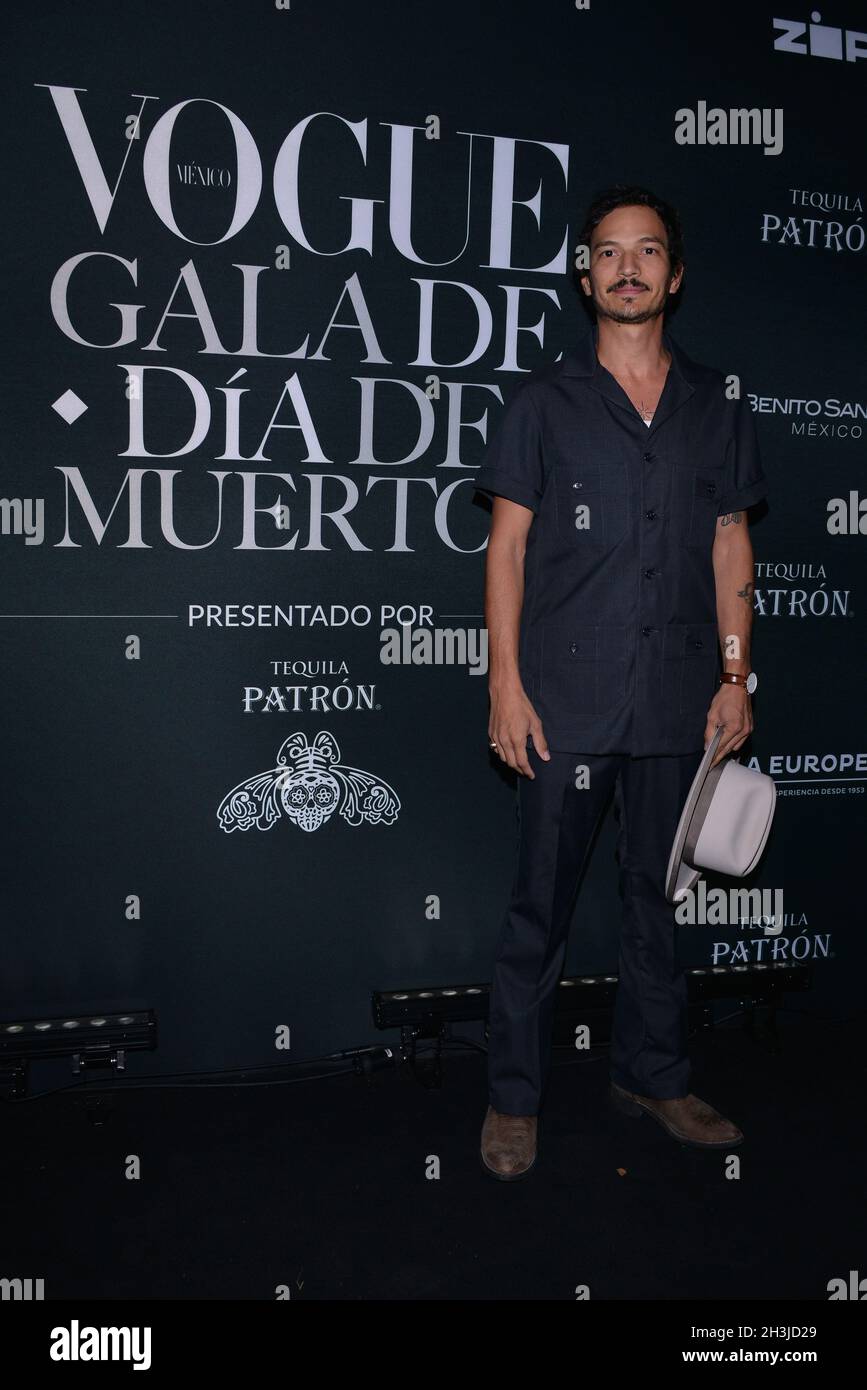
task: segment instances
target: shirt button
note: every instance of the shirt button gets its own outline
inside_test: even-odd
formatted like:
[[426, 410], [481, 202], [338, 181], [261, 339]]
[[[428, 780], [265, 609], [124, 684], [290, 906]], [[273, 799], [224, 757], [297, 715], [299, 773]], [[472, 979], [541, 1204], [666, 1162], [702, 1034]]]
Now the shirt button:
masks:
[[651, 452], [646, 452], [642, 455], [645, 462], [651, 462], [654, 458], [654, 454]]
[[708, 483], [706, 486], [706, 491], [708, 495], [714, 495], [716, 491], [716, 485], [713, 483]]
[[572, 642], [569, 649], [571, 653], [575, 653], [577, 650], [577, 644], [574, 642]]
[[645, 518], [649, 520], [654, 520], [658, 518], [658, 513], [654, 510], [647, 510], [645, 513]]
[[658, 574], [658, 570], [654, 568], [648, 568], [644, 570], [644, 578], [651, 579]]
[[643, 626], [641, 630], [643, 635], [646, 637], [650, 636], [654, 629], [650, 626]]
[[583, 482], [577, 481], [572, 483], [573, 489], [581, 489], [583, 486]]

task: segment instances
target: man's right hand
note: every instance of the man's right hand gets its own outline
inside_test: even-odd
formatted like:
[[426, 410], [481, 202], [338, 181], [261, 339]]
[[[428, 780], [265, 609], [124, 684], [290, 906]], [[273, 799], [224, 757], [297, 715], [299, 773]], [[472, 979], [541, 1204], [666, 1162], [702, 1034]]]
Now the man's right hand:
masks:
[[533, 745], [538, 755], [545, 760], [550, 760], [550, 755], [540, 719], [520, 683], [503, 688], [491, 689], [490, 694], [491, 708], [488, 735], [497, 745], [493, 751], [510, 767], [531, 779], [535, 777], [528, 760], [526, 744], [528, 733], [532, 738]]

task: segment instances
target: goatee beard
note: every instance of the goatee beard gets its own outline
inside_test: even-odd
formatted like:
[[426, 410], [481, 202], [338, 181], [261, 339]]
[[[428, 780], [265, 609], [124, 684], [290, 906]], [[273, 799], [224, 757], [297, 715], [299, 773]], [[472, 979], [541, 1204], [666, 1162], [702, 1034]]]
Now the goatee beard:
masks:
[[665, 312], [668, 296], [659, 306], [646, 309], [636, 313], [626, 313], [613, 308], [607, 303], [601, 303], [596, 299], [595, 304], [597, 315], [607, 318], [619, 323], [643, 323], [651, 320]]

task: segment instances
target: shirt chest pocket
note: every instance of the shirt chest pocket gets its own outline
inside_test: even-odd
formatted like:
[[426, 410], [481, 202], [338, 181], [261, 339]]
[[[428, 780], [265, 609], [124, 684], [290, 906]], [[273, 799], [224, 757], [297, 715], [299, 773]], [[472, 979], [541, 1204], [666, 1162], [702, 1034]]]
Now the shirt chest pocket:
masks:
[[672, 508], [679, 543], [689, 547], [707, 548], [713, 545], [722, 489], [722, 475], [709, 470], [695, 471], [689, 468], [674, 469]]
[[598, 465], [577, 463], [558, 466], [557, 477], [557, 523], [559, 535], [577, 551], [585, 550], [589, 552], [613, 548], [622, 540], [628, 528], [628, 498], [625, 478], [616, 470], [602, 469]]

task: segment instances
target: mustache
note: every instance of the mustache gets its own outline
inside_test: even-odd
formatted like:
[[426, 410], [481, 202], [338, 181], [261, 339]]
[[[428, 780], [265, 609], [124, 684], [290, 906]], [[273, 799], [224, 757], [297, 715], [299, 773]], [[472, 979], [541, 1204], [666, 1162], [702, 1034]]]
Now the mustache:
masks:
[[642, 281], [633, 278], [619, 279], [616, 283], [609, 287], [609, 292], [613, 292], [628, 285], [635, 288], [649, 289], [649, 287]]

